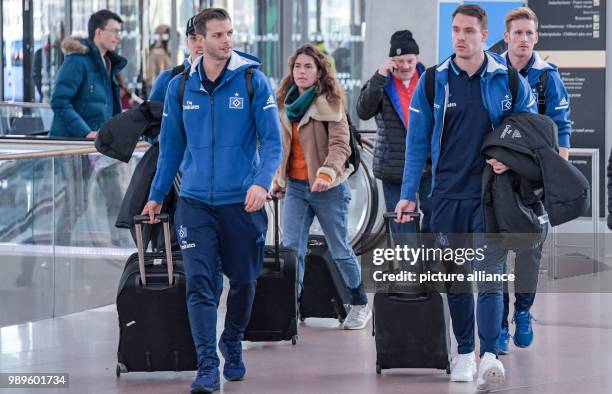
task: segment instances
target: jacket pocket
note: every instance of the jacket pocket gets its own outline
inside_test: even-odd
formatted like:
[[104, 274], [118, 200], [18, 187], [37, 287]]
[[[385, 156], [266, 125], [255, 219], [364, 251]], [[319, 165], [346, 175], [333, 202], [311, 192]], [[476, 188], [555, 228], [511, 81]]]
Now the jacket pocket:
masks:
[[215, 151], [215, 191], [222, 192], [238, 192], [248, 187], [252, 182], [255, 172], [255, 168], [245, 154], [240, 146], [232, 146], [228, 147], [218, 147]]

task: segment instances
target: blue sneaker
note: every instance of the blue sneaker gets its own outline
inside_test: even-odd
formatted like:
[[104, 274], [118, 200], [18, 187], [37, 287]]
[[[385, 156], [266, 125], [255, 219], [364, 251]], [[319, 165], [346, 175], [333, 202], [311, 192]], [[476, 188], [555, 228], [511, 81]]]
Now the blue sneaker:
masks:
[[498, 355], [507, 355], [509, 352], [509, 338], [510, 336], [507, 327], [502, 327], [500, 335], [498, 341], [497, 345]]
[[204, 367], [199, 369], [197, 375], [195, 379], [191, 385], [191, 393], [212, 393], [220, 389], [220, 379], [219, 372], [218, 368], [214, 367]]
[[515, 312], [513, 321], [515, 322], [516, 326], [515, 332], [513, 336], [514, 344], [518, 347], [524, 348], [529, 346], [533, 340], [533, 331], [531, 321], [533, 318], [528, 310], [527, 311]]
[[223, 375], [227, 381], [239, 381], [243, 379], [246, 373], [246, 369], [242, 359], [242, 346], [240, 341], [229, 343], [225, 342], [222, 337], [219, 341], [219, 349], [225, 360], [223, 371]]

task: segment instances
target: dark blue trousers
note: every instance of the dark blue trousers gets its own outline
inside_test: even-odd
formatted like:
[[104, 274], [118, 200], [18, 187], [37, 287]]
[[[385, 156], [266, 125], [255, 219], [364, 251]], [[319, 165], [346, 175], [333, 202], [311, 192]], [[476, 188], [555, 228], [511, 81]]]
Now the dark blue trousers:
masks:
[[220, 256], [223, 273], [230, 279], [230, 289], [228, 295], [225, 325], [222, 337], [226, 342], [241, 341], [249, 320], [254, 297], [257, 278], [262, 266], [267, 224], [267, 216], [264, 209], [253, 213], [247, 213], [242, 203], [216, 206], [209, 205], [194, 199], [182, 197], [177, 205], [175, 216], [176, 229], [184, 263], [187, 285], [187, 302], [191, 329], [198, 357], [199, 367], [217, 367], [220, 363], [216, 351], [216, 332], [218, 297], [218, 262]]
[[[485, 257], [483, 261], [474, 260], [472, 265], [466, 263], [462, 265], [450, 264], [454, 267], [448, 267], [450, 272], [460, 272], [466, 275], [474, 270], [483, 271], [490, 274], [502, 274], [507, 255], [506, 251], [501, 249], [498, 242], [484, 239], [484, 223], [480, 199], [457, 200], [432, 197], [432, 210], [431, 227], [433, 232], [448, 234], [450, 248], [483, 248]], [[478, 282], [478, 302], [476, 310], [476, 317], [480, 342], [480, 356], [486, 352], [497, 354], [497, 343], [501, 328], [500, 321], [503, 309], [503, 284], [499, 282]], [[450, 286], [447, 294], [453, 329], [458, 345], [458, 354], [471, 353], [475, 349], [474, 330], [474, 297], [468, 283], [459, 284]]]

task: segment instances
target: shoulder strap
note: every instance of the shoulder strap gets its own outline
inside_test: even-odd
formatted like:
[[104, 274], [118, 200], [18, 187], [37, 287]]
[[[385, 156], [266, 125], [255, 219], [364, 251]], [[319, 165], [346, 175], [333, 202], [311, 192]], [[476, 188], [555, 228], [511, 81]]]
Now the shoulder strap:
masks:
[[425, 82], [426, 94], [429, 105], [433, 110], [435, 95], [435, 74], [437, 66], [430, 66], [426, 71], [425, 78]]
[[183, 106], [183, 102], [185, 86], [186, 81], [189, 76], [189, 73], [190, 69], [186, 69], [181, 73], [182, 77], [180, 78], [179, 85], [179, 90], [178, 94], [179, 102], [179, 108], [182, 113]]
[[250, 67], [245, 70], [245, 77], [247, 89], [248, 99], [249, 97], [249, 103], [252, 103], [254, 95], [253, 84], [252, 80], [254, 71], [253, 67]]
[[538, 92], [538, 114], [546, 114], [546, 92], [548, 77], [548, 69], [541, 74], [537, 88]]
[[508, 79], [509, 87], [512, 98], [512, 111], [514, 111], [514, 108], [518, 92], [518, 88], [519, 78], [517, 70], [511, 66], [508, 66]]
[[177, 75], [181, 73], [185, 70], [185, 68], [184, 64], [182, 64], [175, 66], [172, 70], [171, 75], [171, 79], [173, 78]]

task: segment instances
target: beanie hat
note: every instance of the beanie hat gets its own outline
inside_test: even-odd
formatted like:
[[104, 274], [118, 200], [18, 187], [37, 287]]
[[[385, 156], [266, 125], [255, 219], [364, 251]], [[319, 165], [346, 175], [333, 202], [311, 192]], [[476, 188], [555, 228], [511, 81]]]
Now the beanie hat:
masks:
[[416, 42], [412, 37], [412, 33], [408, 30], [401, 30], [396, 32], [391, 36], [390, 45], [390, 49], [389, 56], [391, 57], [403, 55], [408, 54], [419, 54], [419, 48]]

